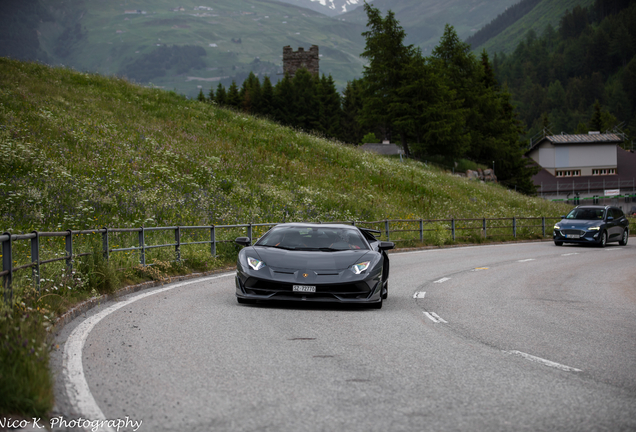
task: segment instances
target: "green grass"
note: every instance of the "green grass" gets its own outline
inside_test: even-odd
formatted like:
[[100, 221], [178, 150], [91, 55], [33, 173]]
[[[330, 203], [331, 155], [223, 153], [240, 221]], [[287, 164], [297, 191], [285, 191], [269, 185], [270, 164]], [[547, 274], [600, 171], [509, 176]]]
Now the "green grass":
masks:
[[[182, 97], [174, 93], [132, 85], [126, 81], [0, 58], [0, 231], [17, 233], [124, 227], [227, 224], [255, 222], [414, 219], [558, 216], [568, 207], [517, 194], [497, 185], [469, 181], [415, 161], [385, 158], [260, 119]], [[15, 273], [13, 311], [4, 303], [0, 333], [0, 385], [4, 395], [0, 400], [0, 414], [40, 415], [53, 405], [46, 359], [30, 357], [31, 349], [40, 350], [52, 319], [81, 300], [136, 282], [190, 272], [222, 268], [236, 260], [236, 247], [230, 243], [219, 244], [218, 257], [211, 257], [208, 244], [182, 247], [183, 263], [174, 262], [174, 251], [169, 248], [153, 249], [146, 256], [151, 268], [140, 268], [136, 252], [113, 253], [108, 263], [102, 259], [100, 236], [74, 236], [74, 253], [94, 252], [76, 260], [70, 273], [62, 260], [42, 267], [40, 292], [35, 291], [30, 270]], [[43, 238], [39, 257], [43, 260], [64, 256], [64, 238]], [[430, 245], [450, 243], [444, 222], [428, 224], [425, 239]], [[137, 233], [117, 233], [110, 237], [111, 248], [135, 246]], [[30, 261], [29, 242], [14, 242], [15, 267]], [[147, 234], [146, 244], [162, 244], [174, 241], [171, 232]], [[185, 232], [183, 241], [200, 241], [207, 233]], [[219, 233], [219, 240], [233, 240], [241, 231]], [[26, 339], [28, 343], [18, 355], [15, 347]], [[470, 241], [481, 241], [476, 233]]]

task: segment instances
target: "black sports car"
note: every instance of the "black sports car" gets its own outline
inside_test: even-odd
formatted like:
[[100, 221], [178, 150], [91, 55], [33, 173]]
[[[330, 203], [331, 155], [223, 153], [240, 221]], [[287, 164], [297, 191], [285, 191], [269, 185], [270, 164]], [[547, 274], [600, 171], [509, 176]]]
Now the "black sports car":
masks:
[[572, 210], [567, 216], [563, 216], [562, 220], [554, 226], [553, 238], [555, 245], [560, 246], [564, 243], [576, 243], [597, 245], [603, 248], [609, 242], [617, 242], [621, 245], [626, 245], [629, 237], [629, 222], [620, 209], [616, 207], [595, 205], [588, 206], [578, 206]]
[[236, 282], [236, 294], [238, 303], [253, 303], [259, 300], [285, 300], [353, 303], [366, 303], [375, 308], [381, 308], [383, 299], [387, 299], [388, 291], [389, 261], [386, 251], [395, 247], [393, 242], [378, 241], [373, 234], [380, 232], [352, 226], [336, 224], [285, 223], [277, 225], [271, 229], [252, 246], [249, 237], [238, 237], [235, 242], [245, 247], [238, 254]]

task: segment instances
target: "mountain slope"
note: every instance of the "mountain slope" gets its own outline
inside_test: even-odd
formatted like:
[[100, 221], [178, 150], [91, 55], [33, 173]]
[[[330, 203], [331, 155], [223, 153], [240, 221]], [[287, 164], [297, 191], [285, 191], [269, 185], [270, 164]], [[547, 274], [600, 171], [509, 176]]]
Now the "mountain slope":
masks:
[[500, 52], [509, 53], [513, 52], [519, 43], [531, 29], [535, 31], [537, 35], [541, 35], [549, 23], [555, 30], [558, 26], [561, 18], [567, 10], [572, 10], [575, 6], [587, 7], [593, 4], [595, 0], [543, 0], [523, 17], [495, 37], [482, 44], [478, 47], [472, 47], [480, 51], [484, 49], [491, 54]]
[[[400, 23], [405, 29], [408, 35], [406, 42], [422, 47], [424, 53], [428, 54], [437, 45], [447, 23], [453, 25], [460, 39], [464, 39], [488, 23], [509, 6], [517, 2], [519, 0], [494, 0], [490, 1], [476, 0], [376, 0], [371, 3], [384, 14], [389, 9], [393, 11]], [[366, 16], [362, 7], [337, 17], [349, 22], [366, 25]]]

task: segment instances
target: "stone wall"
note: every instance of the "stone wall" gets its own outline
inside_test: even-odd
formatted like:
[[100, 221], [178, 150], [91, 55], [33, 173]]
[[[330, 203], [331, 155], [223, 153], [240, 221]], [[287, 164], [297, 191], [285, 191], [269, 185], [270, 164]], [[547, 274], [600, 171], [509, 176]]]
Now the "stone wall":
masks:
[[297, 52], [292, 50], [291, 46], [285, 46], [283, 49], [283, 69], [284, 73], [289, 73], [292, 77], [297, 70], [304, 67], [311, 73], [315, 75], [319, 75], [319, 47], [316, 45], [312, 45], [308, 51], [304, 51], [304, 47], [299, 47]]

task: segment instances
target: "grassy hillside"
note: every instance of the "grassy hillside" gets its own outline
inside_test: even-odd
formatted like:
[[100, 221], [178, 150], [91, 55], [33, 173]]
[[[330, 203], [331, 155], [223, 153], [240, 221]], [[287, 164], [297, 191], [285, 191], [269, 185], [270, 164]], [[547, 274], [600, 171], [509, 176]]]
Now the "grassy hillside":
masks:
[[450, 176], [413, 161], [401, 162], [361, 152], [353, 148], [200, 102], [187, 100], [171, 92], [139, 87], [125, 81], [0, 58], [0, 161], [2, 181], [0, 185], [0, 224], [3, 231], [25, 232], [37, 229], [79, 229], [109, 226], [189, 225], [251, 221], [372, 219], [414, 217], [535, 216], [560, 213], [543, 200], [514, 194], [498, 186], [480, 184]]
[[[39, 27], [41, 45], [49, 55], [51, 64], [71, 65], [77, 70], [120, 75], [131, 71], [131, 64], [137, 61], [149, 61], [159, 45], [197, 46], [204, 50], [202, 62], [180, 69], [183, 64], [167, 68], [165, 76], [152, 77], [149, 81], [156, 85], [191, 96], [196, 96], [200, 84], [206, 91], [221, 80], [236, 76], [240, 83], [250, 70], [269, 75], [275, 80], [282, 71], [282, 48], [290, 44], [295, 51], [300, 45], [307, 50], [313, 43], [321, 47], [321, 73], [332, 74], [340, 86], [361, 73], [363, 63], [359, 56], [363, 48], [362, 26], [333, 19], [314, 11], [288, 4], [271, 1], [245, 0], [218, 0], [214, 2], [155, 0], [53, 0], [40, 3], [53, 19], [41, 23]], [[125, 10], [141, 10], [144, 14], [126, 14]], [[203, 3], [207, 9], [199, 8]]]
[[560, 20], [566, 10], [572, 10], [575, 6], [587, 7], [593, 4], [595, 0], [543, 0], [533, 9], [526, 15], [511, 26], [489, 41], [478, 47], [480, 52], [484, 49], [492, 55], [500, 52], [509, 53], [513, 52], [519, 43], [531, 29], [535, 31], [537, 35], [541, 35], [549, 23], [554, 29], [558, 28]]

